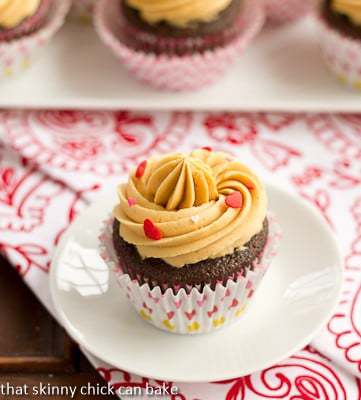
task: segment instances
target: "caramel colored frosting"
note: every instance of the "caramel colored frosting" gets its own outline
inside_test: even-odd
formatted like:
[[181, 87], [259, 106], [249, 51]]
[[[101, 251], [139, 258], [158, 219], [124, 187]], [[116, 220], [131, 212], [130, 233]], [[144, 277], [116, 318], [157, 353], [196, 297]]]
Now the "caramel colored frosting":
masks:
[[221, 12], [228, 7], [232, 0], [126, 0], [129, 5], [139, 11], [143, 19], [150, 24], [155, 24], [159, 22], [164, 21], [172, 25], [183, 27], [194, 21], [201, 22], [208, 22], [216, 19], [220, 12]]
[[34, 14], [38, 8], [41, 0], [0, 0], [0, 27], [7, 29], [15, 27], [19, 24], [26, 18]]
[[[267, 208], [267, 197], [264, 187], [256, 175], [247, 167], [227, 154], [205, 150], [196, 150], [189, 154], [176, 153], [159, 158], [153, 158], [149, 160], [141, 176], [134, 171], [129, 178], [128, 183], [120, 185], [118, 189], [119, 203], [114, 210], [114, 216], [120, 222], [119, 234], [127, 242], [135, 245], [142, 258], [153, 257], [162, 259], [167, 263], [175, 267], [180, 267], [207, 259], [219, 257], [233, 253], [234, 249], [242, 248], [253, 236], [261, 231]], [[153, 240], [146, 236], [143, 225], [145, 220], [150, 220], [162, 234], [160, 240]], [[242, 206], [237, 209], [227, 205], [226, 197], [236, 191], [242, 194]]]
[[357, 25], [361, 25], [361, 0], [332, 0], [331, 6], [334, 11], [340, 13], [349, 17], [351, 21]]

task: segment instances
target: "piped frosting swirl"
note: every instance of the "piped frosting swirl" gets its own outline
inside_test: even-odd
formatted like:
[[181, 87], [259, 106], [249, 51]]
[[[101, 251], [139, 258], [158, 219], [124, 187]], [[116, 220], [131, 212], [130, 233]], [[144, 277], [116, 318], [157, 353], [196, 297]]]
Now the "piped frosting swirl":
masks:
[[148, 169], [146, 179], [141, 181], [139, 186], [141, 191], [146, 198], [163, 207], [168, 210], [177, 210], [201, 205], [210, 201], [215, 200], [218, 196], [216, 182], [211, 169], [208, 165], [198, 158], [181, 154], [173, 154], [162, 158], [158, 161], [153, 162], [152, 167]]
[[164, 21], [172, 25], [180, 27], [184, 27], [188, 25], [192, 22], [209, 22], [216, 19], [220, 12], [221, 12], [228, 7], [232, 0], [148, 0], [126, 0], [127, 4], [138, 10], [144, 20], [150, 24], [155, 24]]
[[7, 29], [14, 28], [19, 24], [26, 18], [34, 14], [38, 8], [41, 0], [0, 0], [0, 27]]
[[[173, 267], [181, 267], [187, 264], [193, 264], [208, 258], [215, 258], [230, 254], [237, 248], [241, 248], [256, 234], [261, 231], [267, 208], [267, 197], [264, 187], [256, 175], [246, 166], [225, 153], [197, 150], [189, 154], [172, 154], [159, 158], [153, 158], [148, 161], [142, 176], [138, 176], [135, 172], [131, 174], [127, 184], [120, 185], [118, 191], [119, 203], [114, 210], [114, 215], [120, 224], [119, 233], [126, 242], [135, 245], [140, 255], [144, 258], [150, 257], [161, 258]], [[152, 240], [144, 234], [144, 220], [151, 220], [162, 233], [161, 240]], [[230, 208], [226, 203], [226, 197], [237, 190], [242, 196], [242, 208]], [[132, 206], [129, 205], [128, 199], [132, 199]]]
[[357, 25], [361, 25], [361, 0], [332, 0], [331, 7], [335, 12], [345, 15], [355, 24]]

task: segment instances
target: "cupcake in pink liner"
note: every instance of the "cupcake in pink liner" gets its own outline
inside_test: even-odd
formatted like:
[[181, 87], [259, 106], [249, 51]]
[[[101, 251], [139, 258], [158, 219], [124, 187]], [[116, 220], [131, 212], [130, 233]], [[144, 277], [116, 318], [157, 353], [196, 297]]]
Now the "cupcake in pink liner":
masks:
[[119, 202], [113, 212], [113, 217], [105, 222], [100, 238], [101, 254], [110, 267], [115, 270], [122, 291], [128, 298], [142, 318], [159, 328], [173, 333], [194, 334], [211, 332], [236, 321], [244, 312], [275, 255], [280, 237], [280, 230], [274, 218], [267, 211], [267, 194], [259, 178], [247, 167], [227, 154], [205, 150], [197, 150], [190, 153], [175, 153], [153, 158], [143, 162], [131, 173], [128, 182], [118, 187]]
[[[46, 45], [63, 24], [67, 13], [70, 7], [70, 0], [42, 0], [33, 15], [26, 17], [16, 27], [4, 29], [0, 32], [1, 41], [0, 39], [0, 78], [10, 77], [28, 68], [35, 53]], [[7, 26], [10, 21], [19, 20], [19, 15], [16, 19], [14, 14], [13, 17], [7, 20]], [[0, 6], [0, 24], [1, 22], [1, 12], [4, 11]], [[24, 6], [27, 1], [21, 2]], [[10, 10], [15, 12], [15, 8]], [[8, 18], [11, 14], [7, 13]]]
[[6, 41], [10, 41], [30, 34], [41, 28], [41, 26], [45, 23], [51, 2], [48, 0], [4, 0], [0, 6], [0, 43]]
[[222, 76], [251, 40], [260, 31], [264, 21], [264, 13], [262, 5], [252, 0], [218, 0], [211, 3], [206, 0], [189, 0], [185, 1], [173, 0], [162, 1], [157, 0], [153, 3], [143, 0], [126, 0], [120, 1], [100, 0], [95, 9], [95, 24], [98, 34], [104, 42], [115, 54], [134, 77], [159, 89], [174, 90], [193, 90], [214, 82]]
[[357, 89], [361, 89], [361, 1], [347, 0], [328, 0], [323, 2], [318, 15], [317, 21], [319, 29], [319, 37], [320, 45], [326, 64], [333, 73], [344, 83], [349, 86]]
[[272, 24], [276, 25], [279, 24], [289, 23], [304, 17], [308, 14], [313, 10], [315, 6], [316, 0], [264, 0], [267, 20]]

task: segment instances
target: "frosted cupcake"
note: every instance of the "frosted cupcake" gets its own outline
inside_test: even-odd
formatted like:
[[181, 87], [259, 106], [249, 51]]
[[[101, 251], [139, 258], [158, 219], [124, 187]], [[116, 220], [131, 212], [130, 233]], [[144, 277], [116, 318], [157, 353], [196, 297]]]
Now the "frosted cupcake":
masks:
[[125, 36], [128, 44], [137, 50], [161, 54], [176, 54], [180, 55], [211, 50], [228, 44], [239, 34], [241, 27], [239, 20], [241, 5], [241, 0], [215, 0], [211, 2], [207, 0], [190, 0], [185, 2], [181, 0], [164, 1], [158, 0], [151, 2], [144, 0], [122, 0], [122, 13], [125, 17], [126, 21], [124, 26]]
[[139, 79], [159, 88], [175, 90], [186, 90], [198, 88], [212, 82], [221, 76], [263, 25], [264, 15], [262, 5], [252, 0], [215, 0], [211, 2], [207, 0], [155, 0], [151, 2], [146, 0], [124, 0], [120, 1], [102, 0], [96, 6], [95, 20], [97, 31], [103, 40], [122, 61], [132, 74]]
[[361, 1], [357, 0], [329, 0], [323, 1], [318, 20], [320, 28], [320, 43], [327, 65], [336, 75], [340, 80], [347, 84], [356, 88], [361, 89]]
[[45, 23], [51, 2], [51, 0], [3, 0], [0, 4], [0, 42], [13, 40], [32, 33], [39, 29]]
[[229, 324], [241, 315], [255, 291], [274, 254], [279, 235], [276, 225], [267, 216], [267, 194], [259, 178], [247, 167], [227, 154], [201, 150], [187, 154], [177, 153], [151, 159], [140, 164], [130, 176], [128, 182], [119, 187], [119, 204], [115, 207], [113, 220], [107, 224], [102, 239], [107, 261], [117, 267], [119, 282], [141, 317], [162, 329], [179, 333], [204, 333]]
[[37, 50], [45, 46], [63, 24], [67, 13], [70, 7], [70, 0], [2, 0], [0, 3], [0, 79], [13, 76], [29, 67]]

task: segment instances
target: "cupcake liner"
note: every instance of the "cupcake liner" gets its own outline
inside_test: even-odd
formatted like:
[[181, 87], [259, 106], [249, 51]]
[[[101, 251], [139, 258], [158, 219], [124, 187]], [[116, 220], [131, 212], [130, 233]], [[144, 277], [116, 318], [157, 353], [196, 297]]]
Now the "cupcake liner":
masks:
[[316, 19], [318, 25], [319, 31], [318, 39], [324, 60], [329, 69], [345, 84], [356, 89], [361, 89], [361, 40], [350, 37], [340, 32], [327, 23], [322, 15], [318, 15]]
[[132, 280], [128, 274], [124, 274], [112, 244], [112, 221], [108, 219], [105, 223], [99, 238], [101, 255], [109, 267], [114, 270], [121, 290], [126, 296], [142, 319], [165, 331], [181, 334], [197, 334], [208, 333], [226, 326], [239, 319], [246, 309], [277, 251], [281, 234], [280, 228], [273, 215], [269, 215], [269, 235], [260, 261], [254, 264], [254, 269], [247, 272], [245, 276], [240, 276], [235, 280], [229, 279], [226, 284], [218, 283], [213, 290], [207, 284], [202, 290], [196, 287], [182, 288], [175, 294], [173, 288], [166, 288], [154, 287], [152, 290], [148, 284], [139, 284], [137, 280]]
[[22, 71], [27, 69], [31, 63], [31, 61], [39, 50], [45, 46], [64, 23], [65, 17], [70, 7], [70, 0], [51, 0], [51, 3], [46, 21], [40, 29], [33, 33], [8, 42], [0, 42], [0, 79], [11, 77]]
[[148, 53], [136, 50], [126, 45], [126, 39], [122, 36], [123, 26], [118, 3], [111, 0], [99, 0], [95, 9], [94, 19], [96, 30], [103, 41], [121, 61], [126, 69], [137, 79], [156, 88], [175, 91], [188, 90], [195, 90], [212, 83], [221, 77], [242, 52], [247, 45], [260, 30], [264, 22], [264, 11], [261, 5], [253, 0], [244, 0], [242, 15], [244, 26], [237, 38], [225, 46], [203, 52], [180, 56], [174, 55]]
[[41, 27], [45, 22], [49, 9], [51, 5], [51, 0], [42, 0], [37, 10], [34, 15], [28, 17], [17, 26], [11, 29], [0, 29], [0, 42], [6, 41], [10, 41], [18, 38], [32, 33], [41, 28]]
[[73, 0], [71, 9], [69, 14], [72, 18], [73, 17], [77, 18], [81, 20], [90, 21], [93, 13], [94, 6], [96, 2], [96, 0]]
[[279, 24], [288, 23], [294, 21], [303, 17], [312, 11], [315, 5], [315, 0], [264, 0], [266, 13], [267, 21], [272, 24]]

